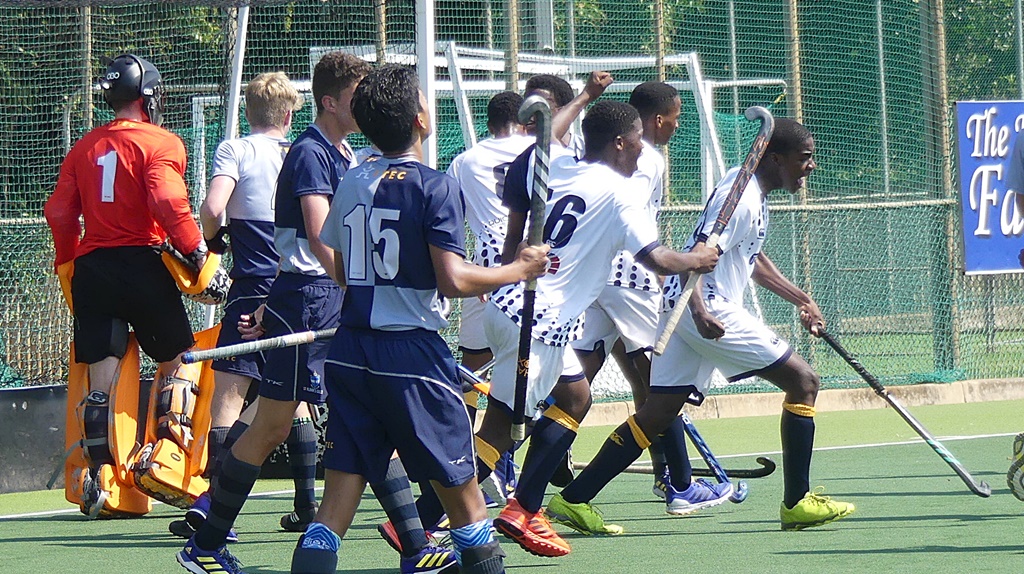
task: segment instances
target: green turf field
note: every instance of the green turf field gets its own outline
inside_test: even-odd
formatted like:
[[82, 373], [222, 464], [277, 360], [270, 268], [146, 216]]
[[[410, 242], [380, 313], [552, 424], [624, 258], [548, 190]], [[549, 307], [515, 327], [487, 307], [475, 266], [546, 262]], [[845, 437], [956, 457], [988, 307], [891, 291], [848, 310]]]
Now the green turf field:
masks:
[[[669, 517], [650, 493], [651, 477], [623, 474], [596, 499], [607, 520], [625, 526], [626, 534], [613, 538], [583, 537], [556, 525], [573, 546], [573, 553], [562, 559], [542, 559], [527, 554], [511, 543], [505, 544], [508, 572], [532, 573], [775, 572], [785, 573], [898, 572], [957, 573], [1006, 572], [1018, 567], [1024, 554], [1024, 504], [1010, 495], [1004, 480], [1014, 433], [1024, 430], [1024, 400], [915, 408], [911, 410], [976, 476], [991, 483], [994, 495], [986, 500], [970, 494], [948, 466], [924, 443], [892, 444], [916, 439], [916, 435], [892, 410], [828, 413], [818, 415], [818, 437], [811, 482], [826, 486], [826, 494], [857, 504], [857, 512], [845, 521], [799, 532], [780, 532], [777, 518], [782, 486], [781, 469], [768, 478], [749, 480], [750, 496], [741, 504], [727, 504], [686, 517]], [[47, 572], [84, 574], [118, 572], [182, 572], [172, 557], [183, 543], [166, 532], [167, 521], [180, 515], [178, 510], [159, 505], [145, 518], [117, 521], [88, 521], [62, 499], [61, 491], [0, 495], [0, 572]], [[237, 525], [242, 541], [231, 548], [251, 573], [287, 573], [295, 535], [277, 531], [278, 516], [290, 510], [290, 493], [257, 496], [248, 503]], [[698, 421], [700, 431], [726, 467], [750, 467], [755, 453], [778, 453], [778, 417]], [[368, 495], [342, 548], [339, 571], [373, 574], [397, 572], [398, 558], [377, 535], [375, 527], [384, 514]], [[584, 428], [574, 453], [578, 461], [591, 458], [610, 428]], [[262, 481], [256, 487], [261, 493], [290, 489], [288, 481]], [[7, 517], [27, 513], [42, 513], [18, 518]]]

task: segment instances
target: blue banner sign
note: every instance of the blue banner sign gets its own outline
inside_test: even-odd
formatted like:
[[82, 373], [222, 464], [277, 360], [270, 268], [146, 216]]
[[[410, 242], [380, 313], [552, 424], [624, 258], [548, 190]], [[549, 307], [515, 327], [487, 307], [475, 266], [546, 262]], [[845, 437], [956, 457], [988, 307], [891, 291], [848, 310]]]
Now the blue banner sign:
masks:
[[1018, 255], [1024, 247], [1024, 219], [1016, 207], [1014, 189], [1024, 194], [1024, 137], [1017, 137], [1024, 129], [1024, 101], [991, 101], [987, 102], [957, 102], [956, 107], [961, 211], [962, 215], [962, 241], [964, 250], [966, 274], [1024, 273]]

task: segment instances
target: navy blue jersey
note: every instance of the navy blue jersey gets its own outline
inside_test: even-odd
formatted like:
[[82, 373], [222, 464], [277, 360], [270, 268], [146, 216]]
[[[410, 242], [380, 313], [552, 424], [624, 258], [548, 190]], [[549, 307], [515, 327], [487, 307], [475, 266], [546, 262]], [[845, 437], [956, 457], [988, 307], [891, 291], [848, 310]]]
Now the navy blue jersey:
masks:
[[531, 192], [529, 187], [530, 177], [530, 159], [537, 144], [534, 144], [526, 148], [511, 164], [506, 171], [504, 186], [502, 196], [502, 204], [511, 211], [523, 213], [530, 211]]
[[341, 316], [342, 326], [385, 330], [405, 330], [418, 328], [436, 331], [446, 326], [429, 249], [430, 245], [464, 256], [464, 206], [458, 183], [452, 177], [432, 169], [409, 157], [394, 158], [372, 158], [350, 171], [341, 183], [321, 233], [321, 240], [340, 254], [344, 261], [346, 289]]
[[301, 196], [316, 194], [327, 196], [330, 202], [339, 183], [350, 165], [350, 161], [333, 145], [315, 125], [311, 125], [294, 141], [285, 159], [277, 182], [274, 242], [280, 258], [280, 272], [319, 276], [327, 274], [309, 247], [300, 201]]

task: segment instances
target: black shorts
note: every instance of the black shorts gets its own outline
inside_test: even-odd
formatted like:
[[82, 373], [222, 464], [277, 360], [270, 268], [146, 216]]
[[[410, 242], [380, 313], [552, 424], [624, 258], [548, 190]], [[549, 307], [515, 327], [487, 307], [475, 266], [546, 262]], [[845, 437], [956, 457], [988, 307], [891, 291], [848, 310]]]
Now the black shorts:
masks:
[[155, 247], [134, 246], [99, 249], [76, 258], [72, 283], [72, 297], [74, 309], [74, 343], [77, 362], [92, 364], [111, 356], [121, 358], [126, 353], [129, 324], [133, 329], [142, 350], [157, 362], [170, 361], [194, 344], [192, 329], [177, 287]]

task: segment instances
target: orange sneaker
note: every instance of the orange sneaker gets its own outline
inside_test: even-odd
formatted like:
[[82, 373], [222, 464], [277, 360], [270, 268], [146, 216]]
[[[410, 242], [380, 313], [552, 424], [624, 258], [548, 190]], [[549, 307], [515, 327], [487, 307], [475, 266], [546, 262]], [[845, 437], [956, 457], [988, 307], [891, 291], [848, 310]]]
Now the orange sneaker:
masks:
[[402, 552], [402, 545], [396, 530], [391, 522], [389, 521], [377, 526], [378, 533], [394, 550], [400, 553]]
[[514, 541], [525, 550], [532, 554], [543, 557], [558, 557], [568, 555], [571, 550], [570, 545], [554, 531], [544, 513], [543, 509], [536, 513], [531, 513], [522, 508], [520, 504], [514, 499], [509, 499], [508, 503], [498, 516], [493, 521], [493, 525], [496, 530]]

